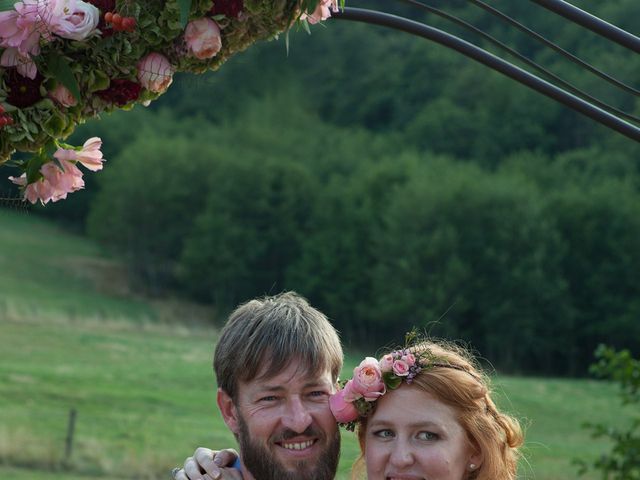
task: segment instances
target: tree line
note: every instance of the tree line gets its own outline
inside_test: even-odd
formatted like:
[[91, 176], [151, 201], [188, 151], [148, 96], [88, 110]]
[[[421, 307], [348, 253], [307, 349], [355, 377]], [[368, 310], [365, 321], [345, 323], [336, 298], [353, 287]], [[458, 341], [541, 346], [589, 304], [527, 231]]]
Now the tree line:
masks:
[[[363, 347], [400, 339], [414, 325], [436, 334], [467, 340], [500, 369], [549, 374], [584, 374], [598, 342], [638, 351], [640, 347], [640, 183], [638, 145], [456, 54], [402, 34], [337, 22], [309, 35], [292, 32], [288, 57], [282, 41], [257, 46], [210, 76], [176, 78], [176, 85], [153, 108], [117, 114], [86, 125], [77, 136], [99, 135], [105, 140], [107, 167], [81, 195], [46, 211], [50, 215], [73, 220], [95, 238], [126, 257], [134, 278], [158, 295], [169, 289], [225, 310], [250, 297], [294, 288], [331, 316], [347, 343]], [[459, 13], [484, 23], [491, 32], [574, 78], [585, 88], [601, 88], [528, 39], [524, 39], [461, 2], [452, 2]], [[525, 12], [521, 1], [504, 5], [536, 22], [587, 57], [602, 61], [603, 43], [544, 16], [542, 11]], [[614, 49], [603, 63], [625, 78], [638, 78], [640, 60]], [[638, 3], [624, 0], [593, 6], [592, 10], [623, 26]], [[609, 100], [622, 108], [640, 113], [639, 101], [608, 94]]]

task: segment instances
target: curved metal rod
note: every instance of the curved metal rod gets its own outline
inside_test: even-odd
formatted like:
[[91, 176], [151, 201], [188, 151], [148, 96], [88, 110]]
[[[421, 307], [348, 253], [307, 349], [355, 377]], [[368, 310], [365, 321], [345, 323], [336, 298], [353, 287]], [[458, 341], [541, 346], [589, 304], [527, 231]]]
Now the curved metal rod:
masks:
[[563, 0], [530, 0], [535, 3], [576, 23], [637, 53], [640, 53], [640, 38], [585, 11]]
[[481, 0], [467, 0], [482, 9], [497, 17], [513, 26], [519, 30], [535, 39], [544, 45], [552, 49], [570, 61], [582, 67], [611, 84], [623, 90], [636, 96], [640, 96], [640, 91], [633, 87], [626, 84], [602, 71], [588, 63], [531, 29]]
[[[632, 114], [623, 111], [598, 99], [568, 82], [544, 67], [478, 28], [471, 24], [455, 16], [430, 6], [418, 0], [401, 0], [401, 1], [439, 16], [470, 31], [496, 46], [540, 73], [545, 77], [552, 80], [557, 85], [600, 108], [628, 121], [640, 123], [640, 118]], [[636, 96], [640, 96], [640, 91], [631, 90]], [[498, 10], [496, 13], [502, 15]]]
[[338, 20], [350, 20], [382, 26], [405, 32], [428, 39], [454, 50], [507, 76], [559, 102], [636, 141], [640, 142], [640, 128], [617, 117], [526, 71], [468, 42], [448, 33], [412, 20], [386, 13], [364, 9], [348, 8], [334, 13], [331, 18]]

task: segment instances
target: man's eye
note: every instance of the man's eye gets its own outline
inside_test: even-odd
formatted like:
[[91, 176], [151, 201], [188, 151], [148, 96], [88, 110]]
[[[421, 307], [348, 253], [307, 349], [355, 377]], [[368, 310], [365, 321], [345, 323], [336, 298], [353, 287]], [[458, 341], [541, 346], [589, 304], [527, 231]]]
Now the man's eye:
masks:
[[435, 433], [426, 431], [424, 431], [418, 433], [417, 438], [421, 440], [431, 441], [439, 439], [439, 435]]
[[384, 429], [373, 432], [374, 436], [384, 439], [390, 438], [394, 437], [394, 433], [391, 430], [387, 429]]
[[277, 400], [277, 397], [272, 395], [270, 396], [261, 397], [259, 400], [261, 402], [272, 402]]
[[328, 395], [328, 393], [324, 391], [314, 391], [309, 394], [309, 395], [313, 397], [323, 397]]

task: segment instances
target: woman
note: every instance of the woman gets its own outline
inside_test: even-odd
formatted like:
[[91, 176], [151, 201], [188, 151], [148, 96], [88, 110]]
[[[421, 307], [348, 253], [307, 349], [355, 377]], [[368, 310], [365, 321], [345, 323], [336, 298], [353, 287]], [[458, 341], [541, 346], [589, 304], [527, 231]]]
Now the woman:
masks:
[[518, 448], [524, 442], [519, 423], [511, 417], [499, 412], [491, 397], [488, 379], [475, 364], [471, 356], [461, 348], [442, 342], [426, 341], [384, 355], [380, 361], [368, 357], [354, 371], [354, 376], [330, 401], [331, 408], [338, 421], [350, 428], [356, 427], [362, 454], [354, 466], [353, 478], [362, 478], [365, 470], [367, 480], [411, 479], [448, 480], [511, 480], [516, 478]]
[[[465, 349], [450, 344], [430, 340], [417, 342], [383, 356], [380, 361], [368, 356], [354, 371], [354, 376], [329, 400], [331, 410], [338, 422], [350, 430], [356, 430], [362, 454], [353, 467], [352, 479], [388, 480], [515, 480], [519, 448], [524, 440], [518, 421], [499, 411], [492, 399], [488, 379]], [[220, 469], [217, 465], [231, 465], [236, 459], [236, 453], [227, 449], [219, 453], [214, 464], [214, 452], [200, 447], [185, 463], [185, 469], [174, 472], [174, 479], [191, 480], [218, 478], [241, 478], [236, 469]]]

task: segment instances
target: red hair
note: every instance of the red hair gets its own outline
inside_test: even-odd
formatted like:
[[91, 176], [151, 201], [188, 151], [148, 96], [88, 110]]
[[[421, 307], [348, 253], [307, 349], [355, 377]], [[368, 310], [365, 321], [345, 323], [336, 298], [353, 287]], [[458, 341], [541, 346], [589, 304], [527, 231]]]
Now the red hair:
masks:
[[[516, 480], [517, 465], [519, 457], [519, 447], [523, 444], [524, 438], [518, 420], [498, 410], [491, 396], [489, 379], [476, 364], [472, 356], [461, 347], [438, 341], [429, 340], [410, 348], [414, 353], [421, 354], [427, 353], [429, 357], [437, 359], [432, 366], [428, 365], [413, 379], [412, 385], [433, 396], [456, 411], [458, 421], [465, 431], [471, 444], [482, 454], [482, 462], [477, 469], [469, 473], [465, 480]], [[365, 436], [368, 418], [361, 418], [358, 428], [358, 437], [361, 453], [353, 468], [353, 478], [360, 478], [364, 468]]]

